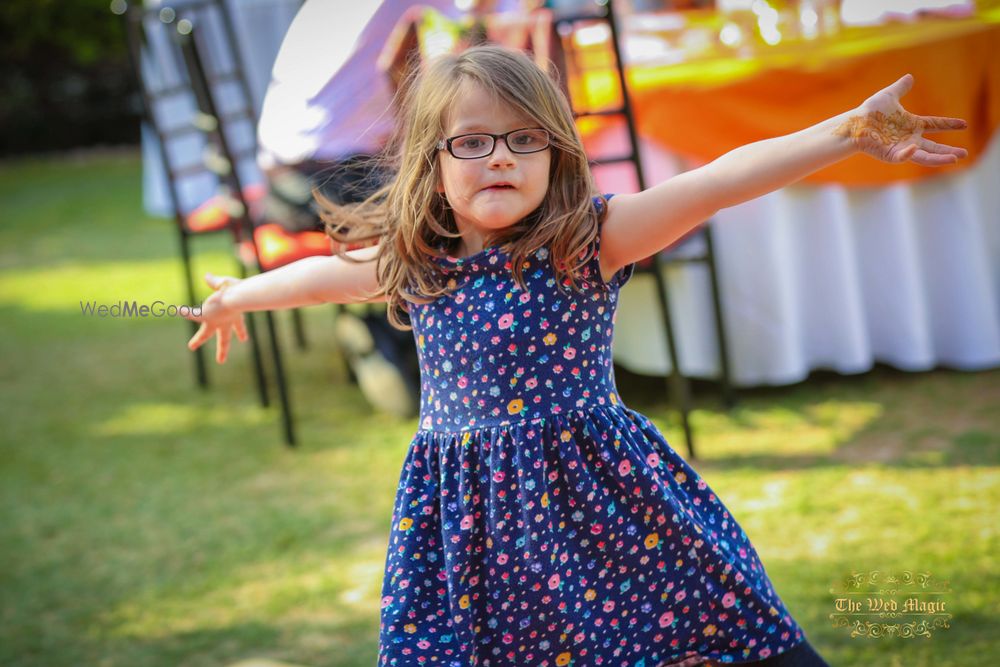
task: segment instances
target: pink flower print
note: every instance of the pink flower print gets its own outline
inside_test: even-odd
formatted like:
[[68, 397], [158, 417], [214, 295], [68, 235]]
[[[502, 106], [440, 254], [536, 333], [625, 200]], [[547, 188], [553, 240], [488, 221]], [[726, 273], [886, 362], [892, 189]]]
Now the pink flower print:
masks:
[[464, 292], [460, 293], [455, 296], [455, 303], [460, 304], [464, 303], [466, 296]]
[[381, 607], [383, 609], [389, 606], [393, 602], [394, 596], [388, 595], [382, 598]]
[[736, 597], [734, 592], [730, 591], [723, 598], [722, 603], [725, 608], [731, 608], [735, 603]]
[[473, 524], [473, 517], [471, 514], [463, 517], [460, 524], [461, 529], [466, 530], [472, 528]]
[[604, 603], [603, 607], [603, 611], [606, 612], [610, 612], [614, 610], [615, 605], [614, 601], [610, 600], [609, 600]]
[[623, 459], [619, 464], [618, 468], [618, 472], [620, 476], [625, 476], [629, 474], [631, 470], [631, 464], [628, 459]]
[[659, 465], [660, 459], [657, 453], [653, 452], [653, 453], [649, 454], [647, 458], [647, 464], [651, 467], [655, 467]]
[[550, 590], [558, 588], [560, 582], [560, 578], [557, 572], [551, 576], [548, 581], [548, 586]]
[[426, 649], [430, 647], [430, 642], [427, 640], [422, 640], [417, 643], [418, 648], [422, 649]]
[[533, 378], [528, 379], [525, 384], [526, 388], [529, 389], [534, 389], [537, 385], [538, 384], [537, 379], [533, 377]]
[[510, 328], [514, 321], [514, 317], [512, 313], [506, 313], [499, 318], [498, 323], [499, 328], [503, 330]]
[[466, 388], [468, 385], [468, 379], [464, 376], [460, 376], [457, 383], [458, 387], [462, 389]]
[[493, 476], [493, 481], [498, 483], [503, 482], [505, 476], [503, 471], [496, 471]]
[[576, 355], [576, 350], [572, 347], [567, 347], [564, 351], [563, 355], [565, 359], [570, 360], [574, 359]]
[[603, 529], [603, 528], [602, 524], [596, 523], [598, 524], [593, 524], [591, 528], [591, 532], [593, 535], [597, 535], [601, 533]]
[[500, 553], [497, 558], [497, 561], [499, 565], [503, 565], [507, 563], [508, 561], [508, 555], [504, 553]]
[[528, 302], [531, 298], [530, 294], [526, 292], [527, 293], [522, 293], [519, 298], [519, 302], [523, 304]]
[[760, 650], [759, 655], [760, 659], [765, 659], [771, 655], [771, 650], [768, 648], [764, 648]]
[[683, 601], [686, 597], [686, 591], [684, 590], [679, 590], [675, 595], [675, 602], [679, 602]]
[[499, 336], [495, 336], [491, 338], [491, 343], [494, 345], [498, 345], [500, 341], [500, 337]]
[[670, 627], [674, 621], [674, 613], [671, 611], [666, 611], [660, 616], [659, 621], [659, 627], [664, 628]]

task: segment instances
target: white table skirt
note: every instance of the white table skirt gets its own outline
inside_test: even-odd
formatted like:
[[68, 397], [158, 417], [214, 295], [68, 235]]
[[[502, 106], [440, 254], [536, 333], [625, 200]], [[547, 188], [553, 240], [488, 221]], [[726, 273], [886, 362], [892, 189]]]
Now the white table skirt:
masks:
[[[812, 369], [827, 369], [846, 374], [866, 372], [878, 361], [906, 371], [928, 370], [940, 366], [971, 371], [1000, 366], [1000, 141], [994, 139], [988, 151], [973, 168], [954, 174], [880, 188], [794, 185], [718, 213], [712, 224], [733, 385], [744, 386], [793, 384], [806, 378]], [[719, 378], [720, 365], [707, 268], [702, 265], [674, 265], [665, 269], [682, 373], [692, 377]], [[638, 273], [622, 290], [614, 346], [614, 359], [629, 371], [663, 376], [671, 371], [652, 275]], [[674, 174], [669, 155], [647, 144], [643, 152], [650, 184]], [[605, 192], [626, 186], [619, 174], [597, 179]]]

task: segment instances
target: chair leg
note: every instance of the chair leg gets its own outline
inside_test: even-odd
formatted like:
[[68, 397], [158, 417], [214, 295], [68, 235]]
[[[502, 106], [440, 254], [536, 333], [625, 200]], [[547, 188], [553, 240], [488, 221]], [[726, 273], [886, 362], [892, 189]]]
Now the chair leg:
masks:
[[[193, 306], [196, 302], [197, 297], [195, 291], [189, 244], [189, 240], [183, 230], [180, 234], [180, 246], [187, 296], [187, 303]], [[204, 352], [204, 347], [199, 347], [195, 352], [194, 356], [196, 384], [203, 389], [208, 387], [207, 369]], [[200, 327], [199, 323], [188, 321], [192, 337]]]
[[279, 339], [274, 316], [271, 311], [265, 311], [265, 319], [269, 335], [272, 359], [274, 364], [275, 376], [278, 390], [283, 430], [286, 444], [293, 448], [296, 444], [294, 429], [294, 422], [291, 410], [288, 385], [283, 366]]
[[704, 236], [706, 244], [706, 252], [707, 264], [710, 275], [710, 282], [715, 323], [719, 348], [719, 354], [723, 400], [726, 409], [732, 409], [736, 403], [736, 397], [732, 385], [726, 332], [722, 312], [717, 269], [713, 243], [712, 225], [708, 222], [704, 229]]
[[[267, 387], [267, 379], [264, 368], [260, 342], [257, 332], [256, 317], [254, 312], [247, 312], [245, 316], [248, 336], [250, 340], [251, 353], [260, 403], [264, 408], [269, 407], [270, 403], [269, 393]], [[240, 279], [245, 279], [248, 274], [246, 266], [242, 262], [238, 262]]]
[[308, 342], [305, 335], [303, 320], [301, 313], [301, 309], [293, 309], [291, 312], [291, 316], [296, 344], [299, 350], [308, 350]]
[[653, 262], [653, 274], [659, 298], [660, 308], [665, 330], [669, 356], [672, 366], [672, 371], [669, 381], [670, 392], [675, 403], [679, 406], [682, 426], [685, 436], [689, 455], [691, 460], [696, 460], [693, 435], [689, 420], [690, 406], [690, 387], [687, 379], [681, 372], [672, 320], [670, 312], [669, 291], [662, 273], [663, 265], [658, 255], [654, 255]]

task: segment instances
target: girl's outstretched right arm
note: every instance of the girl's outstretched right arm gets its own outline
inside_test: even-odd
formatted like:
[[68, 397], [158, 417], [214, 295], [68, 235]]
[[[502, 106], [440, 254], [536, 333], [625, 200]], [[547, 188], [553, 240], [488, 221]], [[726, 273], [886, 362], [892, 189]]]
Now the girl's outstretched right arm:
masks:
[[[374, 261], [355, 263], [338, 256], [318, 256], [303, 259], [280, 268], [242, 280], [235, 278], [206, 275], [206, 282], [215, 290], [203, 303], [200, 312], [195, 309], [184, 317], [202, 325], [188, 343], [189, 349], [195, 350], [216, 335], [217, 340], [216, 362], [223, 364], [227, 356], [233, 331], [240, 341], [248, 340], [243, 318], [243, 312], [295, 308], [326, 303], [347, 303], [383, 301], [385, 297], [373, 297], [378, 288]], [[344, 253], [354, 258], [364, 260], [374, 258], [378, 251], [378, 245]]]

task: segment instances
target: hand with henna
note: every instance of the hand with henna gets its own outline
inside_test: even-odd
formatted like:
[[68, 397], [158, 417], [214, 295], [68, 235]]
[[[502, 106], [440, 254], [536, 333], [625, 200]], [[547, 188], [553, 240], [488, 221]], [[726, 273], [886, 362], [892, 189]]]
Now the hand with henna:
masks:
[[912, 87], [914, 79], [912, 75], [906, 74], [896, 82], [870, 97], [842, 124], [834, 130], [836, 135], [849, 137], [857, 149], [885, 162], [898, 163], [909, 161], [926, 166], [937, 166], [954, 163], [968, 155], [965, 149], [938, 143], [924, 137], [923, 133], [963, 129], [968, 125], [963, 119], [932, 116], [919, 116], [911, 113], [902, 107], [899, 101]]

